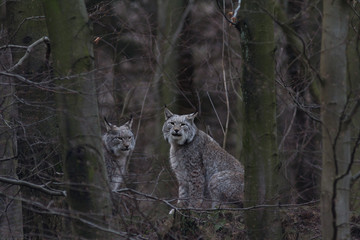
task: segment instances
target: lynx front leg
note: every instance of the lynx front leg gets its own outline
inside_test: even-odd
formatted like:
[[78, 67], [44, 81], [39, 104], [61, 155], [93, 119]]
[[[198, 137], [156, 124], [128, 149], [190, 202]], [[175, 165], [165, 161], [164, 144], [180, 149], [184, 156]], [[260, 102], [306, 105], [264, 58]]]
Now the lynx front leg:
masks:
[[116, 191], [118, 190], [120, 186], [123, 181], [122, 177], [118, 175], [117, 176], [113, 176], [113, 178], [111, 180], [111, 189], [112, 191]]
[[186, 207], [188, 206], [189, 194], [189, 190], [188, 192], [189, 187], [187, 182], [183, 181], [179, 181], [178, 196], [177, 206], [181, 208], [182, 207]]
[[190, 206], [190, 207], [199, 208], [201, 207], [204, 199], [205, 182], [205, 178], [201, 170], [197, 171], [194, 170], [191, 174], [191, 179], [189, 183]]

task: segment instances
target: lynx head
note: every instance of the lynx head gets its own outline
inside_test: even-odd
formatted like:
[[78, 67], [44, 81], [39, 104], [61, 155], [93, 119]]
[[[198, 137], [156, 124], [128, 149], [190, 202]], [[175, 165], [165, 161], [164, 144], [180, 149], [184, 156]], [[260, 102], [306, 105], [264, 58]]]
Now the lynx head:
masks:
[[123, 125], [119, 127], [110, 123], [105, 119], [106, 133], [102, 136], [103, 143], [107, 151], [113, 155], [118, 156], [116, 157], [122, 156], [126, 156], [134, 149], [135, 145], [134, 135], [133, 134], [131, 130], [133, 119], [131, 118], [130, 120]]
[[184, 115], [180, 115], [174, 114], [165, 107], [165, 122], [162, 129], [165, 140], [166, 140], [171, 144], [183, 145], [192, 141], [197, 131], [197, 128], [194, 123], [194, 118], [198, 115], [195, 113]]

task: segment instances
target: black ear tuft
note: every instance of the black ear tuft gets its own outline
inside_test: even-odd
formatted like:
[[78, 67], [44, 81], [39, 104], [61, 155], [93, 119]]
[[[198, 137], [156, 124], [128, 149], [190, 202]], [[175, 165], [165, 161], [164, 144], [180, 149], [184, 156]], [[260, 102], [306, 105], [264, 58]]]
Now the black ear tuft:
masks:
[[133, 121], [133, 117], [134, 116], [130, 115], [130, 119], [123, 125], [127, 126], [130, 130], [131, 129]]
[[111, 130], [111, 129], [113, 125], [107, 121], [106, 117], [104, 117], [105, 126], [107, 131]]

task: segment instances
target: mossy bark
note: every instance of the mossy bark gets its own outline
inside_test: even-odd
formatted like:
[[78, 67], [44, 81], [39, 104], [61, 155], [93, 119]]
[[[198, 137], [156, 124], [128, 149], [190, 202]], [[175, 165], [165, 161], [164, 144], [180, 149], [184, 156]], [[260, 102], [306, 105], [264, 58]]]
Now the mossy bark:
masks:
[[[91, 39], [91, 27], [83, 0], [44, 0], [43, 3], [51, 45], [54, 71], [57, 77], [56, 83], [59, 88], [56, 99], [59, 122], [60, 136], [65, 177], [68, 184], [68, 191], [67, 200], [73, 220], [72, 225], [75, 235], [80, 238], [93, 239], [106, 238], [107, 234], [99, 228], [109, 228], [111, 220], [111, 211], [112, 207], [103, 158], [102, 149], [100, 126], [93, 73], [93, 51]], [[84, 223], [88, 220], [91, 224]]]
[[[243, 75], [244, 123], [243, 155], [245, 167], [245, 200], [244, 202], [246, 207], [264, 204], [277, 204], [277, 181], [278, 161], [276, 133], [276, 112], [274, 56], [274, 25], [269, 15], [261, 9], [266, 9], [271, 15], [273, 3], [271, 0], [263, 0], [261, 1], [245, 1], [242, 7], [243, 11], [243, 17], [237, 25], [241, 35], [242, 52], [244, 62]], [[246, 223], [250, 239], [281, 239], [281, 231], [277, 209], [261, 208], [255, 211], [246, 211]]]
[[346, 42], [348, 27], [349, 8], [346, 2], [339, 0], [325, 0], [323, 7], [323, 15], [322, 42], [320, 65], [321, 85], [321, 110], [322, 132], [322, 167], [321, 190], [321, 213], [322, 235], [323, 239], [350, 239], [349, 212], [350, 176], [348, 169], [350, 161], [350, 134], [346, 112], [346, 108], [348, 104], [346, 79], [347, 75], [346, 46]]

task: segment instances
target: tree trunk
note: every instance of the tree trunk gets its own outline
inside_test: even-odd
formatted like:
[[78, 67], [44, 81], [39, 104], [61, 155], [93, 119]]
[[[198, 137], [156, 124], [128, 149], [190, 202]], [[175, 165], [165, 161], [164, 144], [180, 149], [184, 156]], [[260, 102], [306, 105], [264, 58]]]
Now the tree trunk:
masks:
[[106, 233], [102, 229], [107, 229], [111, 220], [111, 211], [112, 207], [103, 158], [100, 127], [93, 74], [93, 52], [91, 40], [91, 31], [85, 5], [83, 0], [44, 0], [43, 2], [48, 30], [52, 48], [54, 71], [57, 77], [56, 81], [59, 88], [56, 98], [59, 121], [60, 137], [65, 177], [68, 184], [68, 191], [67, 200], [72, 218], [72, 228], [76, 238], [97, 239], [106, 238]]
[[[168, 105], [174, 112], [179, 113], [179, 105], [177, 101], [179, 93], [178, 87], [179, 59], [180, 56], [178, 46], [180, 35], [186, 22], [186, 17], [189, 13], [187, 3], [183, 0], [157, 0], [157, 33], [154, 49], [156, 61], [156, 67], [153, 79], [154, 85], [154, 92], [157, 99], [156, 104], [161, 106]], [[160, 143], [154, 146], [159, 158], [155, 159], [152, 165], [155, 172], [154, 179], [158, 178], [157, 193], [159, 197], [165, 197], [171, 195], [171, 190], [174, 190], [169, 185], [169, 181], [164, 181], [167, 179], [171, 179], [169, 161], [169, 144], [165, 141], [161, 141]], [[164, 122], [164, 117], [162, 109], [161, 112], [156, 113], [156, 126], [154, 129], [154, 135], [156, 139], [163, 139], [162, 132], [162, 126]], [[158, 172], [165, 169], [161, 176], [157, 176]]]
[[[17, 145], [16, 134], [14, 124], [14, 120], [17, 114], [17, 107], [14, 99], [15, 89], [14, 80], [10, 77], [0, 75], [0, 111], [1, 115], [0, 128], [0, 176], [17, 179], [16, 169], [17, 167]], [[2, 239], [23, 239], [23, 223], [21, 195], [19, 186], [0, 183], [0, 235]], [[10, 49], [0, 50], [0, 71], [4, 71], [12, 66], [12, 58]], [[0, 39], [7, 39], [6, 30], [1, 33]], [[0, 19], [0, 23], [3, 23], [3, 19]], [[0, 46], [4, 44], [4, 42], [0, 42]]]
[[[309, 165], [319, 166], [321, 164], [318, 153], [320, 137], [318, 126], [310, 117], [308, 112], [295, 103], [288, 104], [284, 103], [284, 115], [278, 120], [279, 128], [283, 128], [281, 132], [286, 132], [285, 139], [281, 140], [282, 153], [282, 166], [287, 180], [282, 182], [283, 186], [283, 190], [281, 196], [282, 202], [292, 202], [301, 203], [311, 201], [319, 198], [320, 179], [317, 168], [308, 168]], [[309, 33], [314, 28], [305, 20], [311, 12], [305, 8], [310, 4], [306, 1], [287, 0], [287, 14], [281, 13], [283, 5], [278, 5], [279, 11], [276, 17], [283, 23], [288, 21], [288, 19], [293, 19], [288, 25], [284, 24], [282, 28], [287, 40], [285, 47], [286, 57], [283, 62], [279, 63], [281, 69], [286, 69], [286, 74], [285, 85], [292, 89], [288, 95], [297, 99], [294, 101], [302, 101], [304, 105], [308, 106], [316, 104], [314, 100], [319, 98], [311, 93], [312, 75], [308, 68], [307, 58], [309, 54], [303, 54], [311, 51], [300, 43], [300, 37], [308, 43]], [[314, 51], [320, 51], [320, 42], [319, 49], [314, 48]], [[289, 119], [292, 119], [289, 126]]]
[[[25, 77], [36, 84], [26, 84], [14, 78], [17, 99], [16, 97], [19, 118], [16, 119], [19, 169], [19, 177], [30, 182], [38, 182], [42, 183], [54, 181], [55, 171], [61, 172], [60, 158], [56, 141], [58, 131], [56, 121], [55, 103], [53, 91], [47, 91], [52, 86], [47, 81], [49, 76], [48, 67], [49, 48], [46, 41], [43, 41], [29, 52], [25, 49], [21, 48], [12, 48], [13, 65], [25, 56], [28, 56], [22, 64], [12, 71]], [[48, 36], [42, 4], [40, 0], [23, 0], [21, 1], [7, 1], [6, 4], [8, 28], [9, 28], [10, 43], [19, 46], [27, 47], [37, 42], [44, 37]], [[62, 232], [54, 230], [58, 228], [59, 217], [54, 215], [45, 215], [33, 210], [31, 204], [25, 201], [23, 210], [24, 220], [33, 219], [24, 229], [25, 237], [32, 232], [37, 232], [41, 235], [45, 235], [48, 232]], [[26, 199], [33, 197], [34, 190], [29, 188], [22, 188], [22, 197]], [[53, 208], [57, 208], [62, 200], [58, 198], [54, 200]], [[36, 175], [31, 170], [36, 165], [37, 171]], [[44, 196], [36, 194], [39, 199]]]
[[[243, 74], [244, 122], [244, 138], [243, 145], [245, 169], [245, 207], [254, 206], [260, 204], [276, 204], [278, 159], [277, 153], [276, 130], [276, 109], [274, 63], [273, 53], [274, 49], [274, 27], [273, 22], [269, 16], [261, 9], [265, 9], [271, 13], [273, 2], [269, 0], [255, 1], [249, 0], [244, 2], [244, 18], [238, 23], [237, 27], [240, 31], [244, 63]], [[281, 232], [277, 208], [269, 209], [261, 208], [255, 211], [246, 211], [246, 223], [250, 239], [281, 239]]]
[[[359, 147], [355, 143], [359, 140], [360, 134], [360, 104], [359, 100], [360, 92], [360, 45], [359, 40], [360, 42], [359, 34], [358, 30], [360, 29], [360, 20], [354, 11], [351, 15], [351, 22], [349, 25], [348, 41], [347, 48], [347, 57], [348, 73], [349, 83], [351, 88], [347, 90], [351, 100], [351, 107], [355, 110], [352, 116], [351, 123], [351, 143], [353, 148], [357, 148], [355, 154], [351, 160], [352, 161], [360, 158]], [[360, 182], [357, 180], [352, 184], [351, 189], [351, 210], [356, 212], [360, 212]], [[360, 163], [357, 161], [355, 161], [352, 168], [352, 172], [356, 174], [360, 172]], [[360, 3], [355, 4], [355, 9], [358, 13], [360, 10]], [[351, 149], [352, 152], [355, 149]]]
[[347, 3], [341, 0], [325, 0], [323, 8], [322, 47], [320, 60], [321, 90], [321, 110], [322, 132], [322, 170], [321, 193], [321, 218], [323, 239], [350, 239], [349, 216], [349, 199], [350, 177], [348, 169], [350, 161], [350, 133], [348, 127], [348, 120], [345, 112], [347, 105], [347, 94], [346, 81], [347, 77], [346, 42], [348, 27], [348, 18], [349, 16]]

